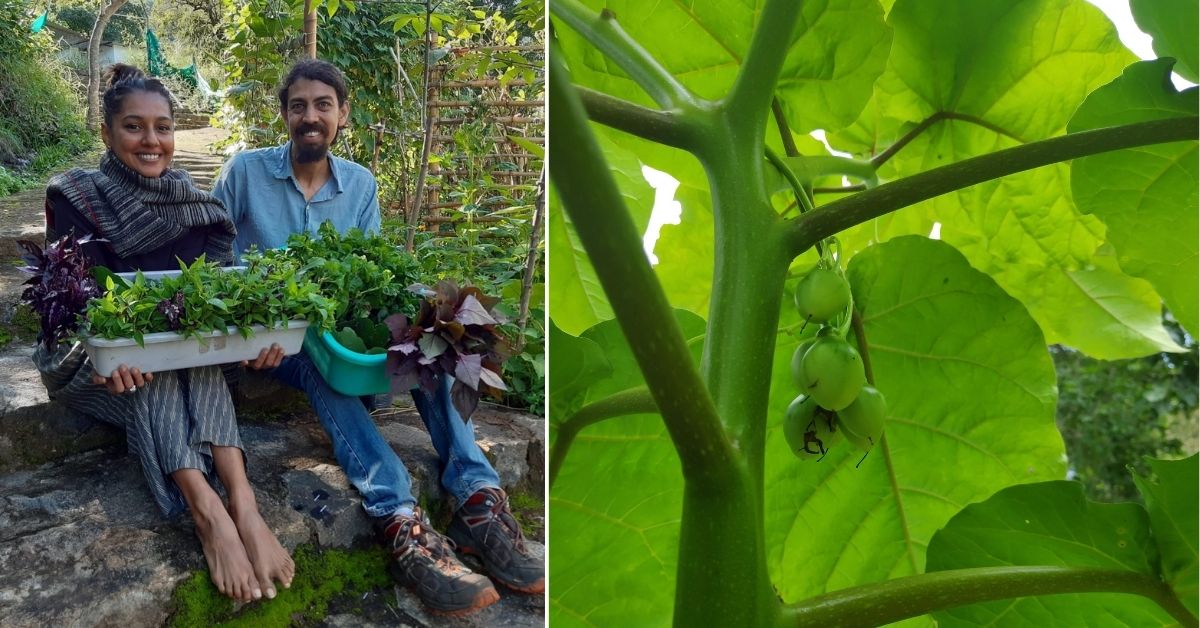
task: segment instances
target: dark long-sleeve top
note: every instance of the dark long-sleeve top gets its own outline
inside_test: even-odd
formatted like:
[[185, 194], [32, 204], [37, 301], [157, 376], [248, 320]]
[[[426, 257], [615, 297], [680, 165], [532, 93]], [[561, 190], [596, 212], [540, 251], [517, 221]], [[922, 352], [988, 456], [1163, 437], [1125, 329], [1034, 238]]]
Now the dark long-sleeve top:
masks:
[[[185, 236], [147, 253], [122, 257], [118, 256], [107, 242], [94, 241], [84, 244], [83, 250], [93, 265], [103, 266], [114, 272], [176, 270], [180, 267], [177, 258], [189, 265], [204, 252], [211, 226], [191, 227]], [[103, 238], [68, 199], [60, 194], [52, 194], [46, 200], [47, 233], [61, 236], [73, 231], [78, 238], [91, 233], [95, 238]]]

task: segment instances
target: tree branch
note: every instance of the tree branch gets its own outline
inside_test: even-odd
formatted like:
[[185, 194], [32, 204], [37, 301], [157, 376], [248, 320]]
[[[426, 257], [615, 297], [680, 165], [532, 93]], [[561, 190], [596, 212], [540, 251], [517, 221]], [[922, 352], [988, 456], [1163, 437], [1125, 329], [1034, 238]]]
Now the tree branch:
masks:
[[1200, 118], [1194, 116], [1157, 120], [1091, 130], [1038, 141], [957, 162], [896, 181], [832, 202], [787, 223], [787, 237], [793, 254], [797, 256], [823, 238], [891, 212], [937, 196], [1008, 175], [1042, 166], [1109, 151], [1168, 142], [1195, 140], [1200, 133]]
[[637, 414], [657, 413], [658, 409], [648, 389], [644, 386], [621, 391], [603, 399], [584, 406], [578, 410], [557, 427], [558, 432], [550, 453], [549, 466], [549, 482], [552, 489], [560, 468], [576, 435], [584, 428], [607, 419]]
[[753, 135], [760, 143], [775, 89], [801, 10], [801, 0], [766, 0], [759, 18], [755, 26], [753, 36], [739, 72], [724, 104], [725, 111], [730, 112], [730, 123], [739, 125]]
[[1180, 602], [1165, 584], [1153, 577], [1131, 571], [1049, 566], [1013, 566], [963, 569], [925, 573], [828, 593], [785, 608], [778, 626], [814, 626], [825, 625], [874, 627], [935, 611], [983, 602], [1030, 596], [1075, 593], [1124, 593], [1138, 595], [1151, 599], [1184, 625], [1195, 626], [1198, 620]]
[[689, 118], [676, 111], [671, 112], [654, 110], [590, 89], [577, 87], [577, 91], [590, 118], [594, 121], [648, 140], [690, 151], [695, 147], [697, 135]]
[[556, 114], [551, 117], [550, 132], [566, 150], [559, 151], [551, 162], [551, 175], [590, 259], [604, 261], [593, 265], [660, 412], [680, 458], [684, 477], [699, 488], [725, 485], [738, 466], [736, 453], [727, 439], [713, 403], [698, 372], [665, 295], [643, 251], [641, 237], [629, 215], [599, 147], [589, 129], [586, 114], [556, 49], [550, 58], [551, 75], [550, 86], [551, 106]]
[[613, 12], [607, 9], [596, 14], [576, 0], [556, 0], [550, 4], [551, 12], [591, 43], [595, 48], [614, 61], [657, 103], [665, 109], [681, 108], [694, 103], [695, 97], [666, 69], [620, 27]]

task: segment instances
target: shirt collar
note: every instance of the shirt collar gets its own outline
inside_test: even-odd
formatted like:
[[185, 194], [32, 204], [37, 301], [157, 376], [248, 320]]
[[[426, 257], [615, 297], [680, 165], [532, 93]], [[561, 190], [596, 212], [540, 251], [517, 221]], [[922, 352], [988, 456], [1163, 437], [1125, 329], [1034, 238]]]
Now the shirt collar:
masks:
[[[285, 180], [294, 176], [290, 156], [292, 143], [290, 140], [279, 148], [278, 162], [274, 174], [276, 178]], [[330, 165], [331, 175], [336, 188], [336, 192], [341, 193], [343, 190], [341, 179], [339, 172], [340, 167], [337, 160], [331, 153], [327, 153], [327, 159]]]

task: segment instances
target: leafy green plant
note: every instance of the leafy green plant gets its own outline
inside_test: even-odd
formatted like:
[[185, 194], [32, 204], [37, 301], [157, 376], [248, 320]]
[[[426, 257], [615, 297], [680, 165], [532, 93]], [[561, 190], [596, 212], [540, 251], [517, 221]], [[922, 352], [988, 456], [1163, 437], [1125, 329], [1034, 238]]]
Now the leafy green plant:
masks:
[[55, 46], [47, 31], [31, 34], [29, 26], [34, 17], [25, 3], [12, 0], [0, 0], [0, 100], [0, 196], [40, 184], [42, 176], [69, 158], [78, 156], [92, 145], [94, 138], [86, 131], [79, 109], [79, 98], [64, 65], [55, 58]]
[[[1081, 1], [844, 0], [824, 3], [767, 0], [752, 7], [712, 1], [681, 5], [551, 0], [557, 31], [551, 58], [551, 134], [559, 147], [551, 161], [551, 402], [552, 621], [556, 625], [879, 625], [911, 618], [912, 625], [1196, 625], [1197, 460], [1151, 462], [1138, 483], [1147, 505], [1091, 503], [1065, 477], [1063, 439], [1054, 424], [1055, 377], [1047, 343], [1065, 344], [1097, 358], [1118, 359], [1180, 349], [1160, 326], [1163, 302], [1193, 337], [1197, 334], [1196, 214], [1197, 92], [1170, 86], [1170, 69], [1196, 80], [1196, 10], [1187, 2], [1134, 2], [1159, 51], [1179, 58], [1136, 63], [1099, 11]], [[849, 281], [853, 304], [830, 325], [860, 355], [865, 383], [887, 397], [883, 434], [863, 459], [856, 447], [816, 447], [807, 437], [833, 439], [839, 425], [828, 409], [794, 407], [800, 425], [786, 421], [797, 390], [790, 367], [794, 351], [819, 333], [784, 297], [813, 268], [833, 261]], [[640, 174], [643, 163], [675, 176], [684, 212], [679, 227], [663, 227], [652, 269], [640, 241], [652, 196]], [[806, 134], [820, 128], [839, 156]], [[873, 420], [851, 431], [875, 432]]]
[[188, 265], [180, 262], [180, 274], [150, 281], [139, 271], [132, 281], [126, 281], [101, 267], [95, 269], [106, 287], [103, 295], [88, 302], [80, 333], [110, 339], [122, 337], [134, 338], [141, 345], [146, 334], [173, 330], [188, 337], [207, 331], [226, 331], [228, 327], [236, 327], [243, 336], [250, 337], [254, 324], [272, 328], [287, 324], [291, 320], [305, 320], [324, 329], [332, 326], [334, 301], [322, 294], [318, 285], [298, 275], [296, 266], [283, 263], [255, 260], [243, 271], [228, 271], [202, 257]]
[[364, 234], [360, 229], [351, 229], [341, 235], [328, 220], [318, 228], [317, 234], [299, 233], [291, 235], [285, 248], [266, 251], [260, 255], [245, 255], [244, 259], [295, 268], [306, 278], [314, 282], [322, 293], [334, 303], [333, 328], [344, 334], [348, 331], [366, 343], [366, 348], [387, 347], [388, 333], [383, 320], [391, 314], [415, 315], [422, 298], [408, 288], [419, 280], [417, 260], [386, 237]]

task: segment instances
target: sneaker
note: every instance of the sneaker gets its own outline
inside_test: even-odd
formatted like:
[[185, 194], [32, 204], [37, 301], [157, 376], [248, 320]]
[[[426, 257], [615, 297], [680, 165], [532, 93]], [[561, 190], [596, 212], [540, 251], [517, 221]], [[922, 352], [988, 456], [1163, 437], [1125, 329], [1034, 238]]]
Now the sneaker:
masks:
[[451, 615], [466, 614], [486, 607], [499, 600], [499, 595], [487, 577], [471, 572], [455, 556], [453, 542], [429, 527], [427, 520], [418, 507], [413, 516], [393, 515], [383, 522], [383, 536], [390, 545], [394, 560], [389, 568], [395, 580], [416, 592], [423, 602], [437, 613]]
[[523, 535], [509, 508], [507, 495], [499, 488], [484, 488], [474, 494], [458, 511], [448, 530], [447, 534], [463, 552], [479, 556], [490, 575], [508, 588], [527, 593], [541, 593], [545, 590], [544, 566], [541, 560], [531, 555], [527, 549]]

